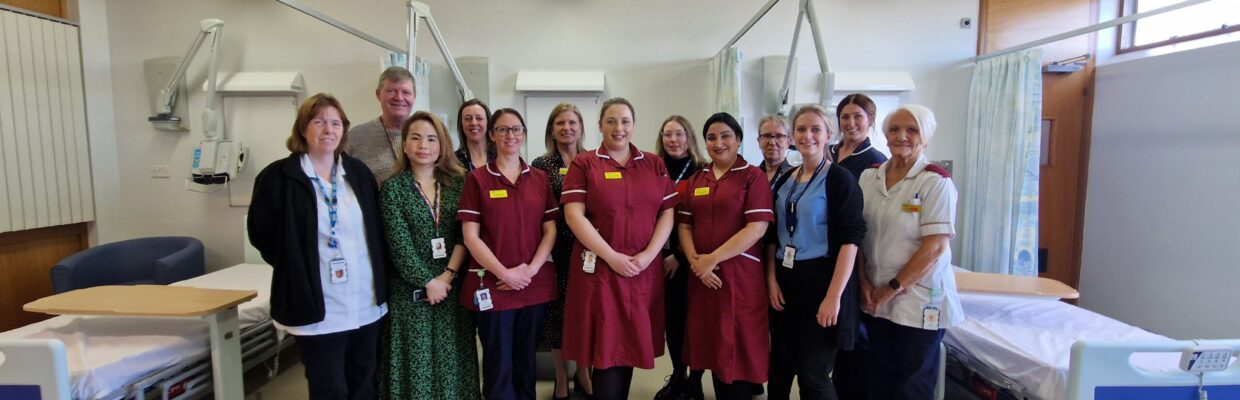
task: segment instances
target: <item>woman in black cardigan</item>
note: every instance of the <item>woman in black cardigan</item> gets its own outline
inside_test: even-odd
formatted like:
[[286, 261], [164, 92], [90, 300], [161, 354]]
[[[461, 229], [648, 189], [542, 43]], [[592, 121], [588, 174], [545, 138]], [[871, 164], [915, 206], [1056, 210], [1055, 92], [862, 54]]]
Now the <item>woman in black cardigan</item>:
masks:
[[286, 143], [292, 154], [265, 167], [257, 177], [250, 206], [247, 226], [252, 244], [273, 268], [271, 295], [271, 314], [277, 326], [294, 335], [301, 354], [312, 399], [372, 399], [376, 397], [375, 377], [376, 359], [381, 321], [386, 312], [387, 286], [385, 279], [388, 263], [383, 246], [376, 179], [362, 162], [342, 153], [346, 145], [349, 122], [339, 102], [330, 95], [321, 93], [309, 98], [301, 105], [291, 134]]

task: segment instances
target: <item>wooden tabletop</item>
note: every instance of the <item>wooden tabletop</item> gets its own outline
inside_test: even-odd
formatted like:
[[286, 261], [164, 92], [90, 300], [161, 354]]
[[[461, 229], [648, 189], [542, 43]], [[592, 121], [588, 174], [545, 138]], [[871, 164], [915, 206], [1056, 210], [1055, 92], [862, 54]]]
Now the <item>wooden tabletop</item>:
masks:
[[958, 291], [962, 293], [971, 292], [975, 293], [998, 294], [1021, 296], [1052, 297], [1063, 299], [1075, 299], [1079, 297], [1079, 292], [1066, 284], [1049, 278], [1016, 276], [1000, 274], [963, 271], [956, 271], [955, 275]]
[[47, 297], [25, 304], [23, 309], [27, 311], [61, 315], [97, 315], [120, 316], [178, 317], [192, 317], [209, 315], [238, 305], [256, 297], [257, 293], [251, 290], [237, 290], [205, 289], [180, 286], [137, 285], [133, 286], [101, 286], [71, 291]]

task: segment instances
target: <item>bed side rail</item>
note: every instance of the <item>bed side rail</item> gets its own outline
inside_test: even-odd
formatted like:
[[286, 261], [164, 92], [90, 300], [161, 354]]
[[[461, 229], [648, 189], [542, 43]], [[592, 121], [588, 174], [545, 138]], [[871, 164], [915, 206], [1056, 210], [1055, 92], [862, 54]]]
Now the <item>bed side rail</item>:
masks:
[[[1104, 341], [1077, 341], [1072, 348], [1069, 379], [1069, 400], [1107, 400], [1132, 397], [1132, 393], [1139, 393], [1141, 399], [1185, 398], [1184, 394], [1195, 395], [1199, 384], [1203, 381], [1207, 392], [1215, 398], [1240, 398], [1240, 362], [1236, 362], [1236, 355], [1240, 353], [1240, 339], [1223, 340], [1181, 341], [1136, 341], [1126, 342]], [[1197, 374], [1178, 371], [1178, 365], [1170, 367], [1177, 370], [1167, 372], [1146, 370], [1133, 365], [1130, 359], [1136, 353], [1180, 353], [1193, 347], [1230, 348], [1233, 352], [1231, 364], [1225, 371], [1207, 372], [1200, 378]]]

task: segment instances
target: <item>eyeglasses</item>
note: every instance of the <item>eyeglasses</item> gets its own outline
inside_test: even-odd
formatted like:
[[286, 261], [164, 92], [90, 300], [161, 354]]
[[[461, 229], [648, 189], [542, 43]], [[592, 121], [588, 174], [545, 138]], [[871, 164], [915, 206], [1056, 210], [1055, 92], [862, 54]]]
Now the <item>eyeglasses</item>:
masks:
[[759, 135], [759, 139], [768, 141], [773, 140], [783, 140], [788, 139], [789, 135], [781, 134], [765, 133]]
[[491, 130], [495, 133], [504, 136], [519, 136], [525, 133], [525, 127], [521, 126], [509, 126], [511, 127], [496, 126]]

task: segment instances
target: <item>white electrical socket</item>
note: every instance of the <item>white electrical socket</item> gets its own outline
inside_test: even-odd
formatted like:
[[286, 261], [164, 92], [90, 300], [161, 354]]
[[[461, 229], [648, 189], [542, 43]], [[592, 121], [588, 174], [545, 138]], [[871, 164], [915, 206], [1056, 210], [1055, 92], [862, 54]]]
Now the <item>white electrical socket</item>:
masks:
[[156, 164], [157, 165], [151, 165], [151, 177], [156, 178], [170, 178], [169, 166]]

